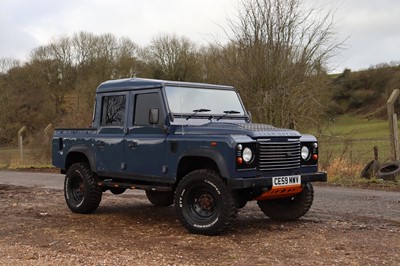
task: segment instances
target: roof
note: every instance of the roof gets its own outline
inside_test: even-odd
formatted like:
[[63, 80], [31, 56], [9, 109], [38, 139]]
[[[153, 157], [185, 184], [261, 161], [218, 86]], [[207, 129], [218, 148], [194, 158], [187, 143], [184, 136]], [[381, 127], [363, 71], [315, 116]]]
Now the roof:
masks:
[[112, 80], [106, 81], [100, 84], [97, 89], [97, 92], [108, 92], [121, 91], [143, 89], [148, 89], [159, 88], [163, 87], [167, 85], [182, 87], [201, 87], [205, 88], [226, 89], [233, 89], [233, 87], [229, 86], [201, 83], [184, 82], [176, 81], [171, 81], [151, 79], [133, 78], [129, 78], [127, 79], [122, 79]]

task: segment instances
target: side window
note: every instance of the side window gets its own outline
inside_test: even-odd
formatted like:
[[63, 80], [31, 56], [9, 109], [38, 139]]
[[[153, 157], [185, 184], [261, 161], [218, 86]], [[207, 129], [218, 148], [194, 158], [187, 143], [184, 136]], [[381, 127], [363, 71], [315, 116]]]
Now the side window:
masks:
[[161, 104], [160, 97], [158, 93], [148, 93], [144, 94], [140, 94], [136, 95], [135, 100], [134, 120], [133, 123], [134, 126], [149, 126], [149, 115], [150, 109], [158, 109], [160, 117], [159, 122], [157, 126], [162, 126], [163, 122], [162, 116], [163, 116], [162, 106]]
[[125, 110], [125, 96], [123, 95], [119, 95], [117, 96], [106, 96], [102, 98], [102, 106], [101, 125], [104, 126], [123, 126], [124, 124]]

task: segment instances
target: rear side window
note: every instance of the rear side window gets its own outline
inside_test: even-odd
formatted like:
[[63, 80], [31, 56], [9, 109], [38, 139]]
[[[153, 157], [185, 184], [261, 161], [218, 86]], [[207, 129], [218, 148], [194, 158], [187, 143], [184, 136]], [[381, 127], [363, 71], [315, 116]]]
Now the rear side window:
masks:
[[158, 126], [162, 126], [163, 122], [161, 118], [162, 116], [162, 107], [160, 97], [158, 93], [148, 93], [144, 94], [140, 94], [136, 95], [135, 100], [135, 104], [134, 119], [133, 124], [136, 126], [146, 126], [150, 125], [149, 122], [149, 113], [150, 109], [158, 109], [159, 111], [160, 117]]
[[126, 103], [124, 95], [119, 95], [117, 96], [106, 96], [102, 98], [102, 108], [101, 125], [104, 126], [124, 126], [125, 108]]

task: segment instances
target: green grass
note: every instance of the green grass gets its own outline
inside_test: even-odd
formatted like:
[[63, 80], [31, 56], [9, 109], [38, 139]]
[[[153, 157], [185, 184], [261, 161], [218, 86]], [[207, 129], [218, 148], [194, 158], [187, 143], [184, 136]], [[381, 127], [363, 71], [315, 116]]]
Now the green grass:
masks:
[[352, 163], [366, 164], [374, 158], [373, 148], [377, 145], [379, 153], [379, 159], [381, 162], [390, 160], [391, 151], [390, 150], [389, 127], [387, 121], [375, 119], [373, 120], [369, 120], [355, 116], [344, 115], [337, 118], [329, 127], [325, 129], [323, 133], [318, 135], [314, 132], [312, 133], [318, 136], [320, 150], [320, 161], [323, 167], [325, 167], [335, 159]]
[[386, 181], [378, 179], [352, 178], [340, 178], [334, 177], [329, 180], [328, 181], [329, 184], [334, 185], [338, 185], [348, 187], [358, 188], [369, 189], [377, 190], [392, 191], [400, 192], [400, 180], [394, 181]]
[[[319, 144], [319, 155], [320, 168], [328, 172], [328, 182], [345, 185], [358, 185], [362, 187], [386, 187], [387, 181], [377, 180], [367, 180], [360, 177], [360, 173], [367, 163], [374, 159], [374, 154], [373, 150], [374, 146], [378, 147], [379, 163], [391, 161], [391, 147], [389, 135], [389, 127], [387, 121], [378, 119], [370, 120], [354, 116], [344, 115], [339, 117], [320, 135], [314, 134], [318, 136]], [[400, 182], [399, 180], [388, 187], [399, 187]]]
[[344, 115], [337, 118], [334, 124], [332, 124], [328, 129], [328, 133], [332, 135], [339, 135], [350, 136], [354, 139], [385, 139], [389, 140], [389, 129], [388, 122], [384, 120], [380, 120], [376, 119], [370, 120], [354, 116]]

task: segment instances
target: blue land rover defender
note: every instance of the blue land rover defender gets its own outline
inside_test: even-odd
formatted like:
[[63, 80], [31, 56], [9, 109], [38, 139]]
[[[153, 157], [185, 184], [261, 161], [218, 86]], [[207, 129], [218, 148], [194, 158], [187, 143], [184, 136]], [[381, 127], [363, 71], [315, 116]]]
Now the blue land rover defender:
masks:
[[318, 144], [316, 138], [310, 135], [303, 135], [293, 130], [276, 128], [269, 125], [251, 123], [250, 115], [245, 109], [239, 95], [233, 87], [207, 84], [141, 79], [134, 78], [108, 81], [100, 84], [96, 91], [95, 104], [92, 127], [85, 129], [56, 129], [52, 142], [53, 164], [65, 174], [64, 192], [67, 205], [74, 213], [93, 213], [99, 206], [103, 192], [108, 190], [117, 195], [128, 189], [143, 189], [151, 203], [157, 206], [174, 205], [177, 218], [186, 229], [193, 233], [212, 235], [220, 233], [236, 219], [238, 208], [243, 208], [248, 201], [256, 200], [262, 212], [273, 220], [295, 220], [304, 215], [310, 208], [313, 200], [313, 188], [311, 182], [327, 180], [326, 172], [318, 172]]

